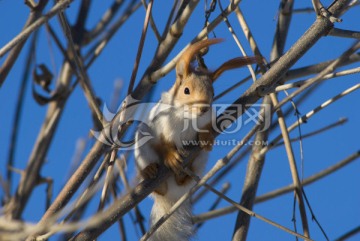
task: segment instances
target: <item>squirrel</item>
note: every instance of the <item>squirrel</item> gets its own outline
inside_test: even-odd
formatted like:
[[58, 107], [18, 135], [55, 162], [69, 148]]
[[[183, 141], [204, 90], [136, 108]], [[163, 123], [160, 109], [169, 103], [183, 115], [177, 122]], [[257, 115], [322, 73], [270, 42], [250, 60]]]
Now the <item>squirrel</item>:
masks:
[[[208, 154], [214, 142], [214, 134], [212, 126], [213, 111], [211, 105], [213, 101], [214, 93], [213, 83], [224, 71], [259, 62], [256, 57], [240, 57], [229, 60], [212, 72], [204, 68], [192, 68], [191, 62], [195, 55], [211, 45], [221, 42], [223, 39], [206, 39], [191, 45], [184, 52], [176, 63], [176, 80], [171, 89], [163, 93], [160, 100], [151, 110], [146, 122], [140, 124], [135, 135], [135, 149], [134, 154], [140, 176], [145, 179], [151, 179], [156, 178], [159, 166], [163, 164], [170, 169], [171, 173], [168, 179], [157, 187], [151, 195], [154, 199], [154, 204], [152, 208], [150, 219], [150, 226], [154, 225], [163, 215], [167, 213], [177, 200], [190, 190], [195, 184], [194, 180], [183, 172], [183, 158], [188, 155], [187, 143], [198, 143], [201, 148], [200, 152], [186, 166], [196, 175], [201, 176], [207, 162]], [[182, 241], [189, 240], [194, 234], [192, 219], [192, 207], [189, 199], [179, 209], [170, 216], [149, 239], [153, 241]], [[138, 141], [151, 134], [151, 139], [144, 143]]]

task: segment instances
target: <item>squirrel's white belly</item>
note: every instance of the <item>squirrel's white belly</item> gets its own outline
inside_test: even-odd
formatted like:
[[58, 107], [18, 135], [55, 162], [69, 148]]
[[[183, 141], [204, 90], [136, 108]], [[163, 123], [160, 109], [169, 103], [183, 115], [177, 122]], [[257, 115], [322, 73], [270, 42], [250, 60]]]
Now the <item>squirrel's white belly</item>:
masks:
[[[178, 149], [184, 148], [184, 145], [195, 144], [195, 142], [191, 143], [191, 141], [196, 141], [197, 139], [198, 132], [196, 129], [204, 126], [198, 127], [198, 126], [202, 125], [202, 120], [209, 120], [209, 115], [211, 116], [210, 112], [199, 118], [193, 119], [184, 119], [183, 110], [179, 110], [175, 115], [173, 111], [172, 115], [162, 114], [158, 112], [156, 113], [158, 107], [156, 105], [152, 111], [150, 118], [157, 116], [153, 120], [152, 125], [152, 129], [156, 131], [157, 138], [163, 137], [167, 141], [175, 144]], [[195, 181], [192, 180], [182, 185], [178, 185], [175, 180], [174, 175], [172, 175], [168, 178], [167, 183], [168, 187], [166, 197], [175, 202], [182, 196], [189, 191], [190, 188], [195, 185]], [[208, 152], [201, 150], [199, 154], [192, 162], [192, 169], [195, 174], [199, 176], [202, 176], [208, 157]]]

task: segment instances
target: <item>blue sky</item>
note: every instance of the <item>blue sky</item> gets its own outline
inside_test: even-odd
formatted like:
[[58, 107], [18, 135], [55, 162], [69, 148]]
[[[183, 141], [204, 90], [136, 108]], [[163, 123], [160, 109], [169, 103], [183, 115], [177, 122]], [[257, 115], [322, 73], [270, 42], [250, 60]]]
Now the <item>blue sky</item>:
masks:
[[[314, 116], [308, 123], [302, 126], [302, 134], [316, 130], [343, 117], [349, 118], [347, 124], [303, 141], [304, 157], [304, 178], [332, 165], [359, 150], [359, 128], [360, 114], [356, 105], [359, 101], [359, 92], [355, 91]], [[335, 238], [358, 225], [360, 220], [360, 195], [355, 186], [360, 182], [360, 162], [356, 161], [341, 170], [305, 188], [308, 198], [317, 217], [331, 239]], [[130, 78], [145, 13], [141, 7], [118, 32], [89, 71], [89, 75], [97, 95], [106, 103], [110, 103], [115, 81], [122, 80], [124, 85], [120, 100], [125, 97], [128, 82]], [[47, 156], [47, 161], [40, 173], [45, 177], [54, 177], [54, 194], [58, 193], [66, 179], [77, 141], [81, 138], [87, 138], [92, 122], [90, 111], [79, 85], [69, 99]], [[5, 167], [14, 112], [28, 45], [26, 46], [0, 90], [0, 147], [0, 167], [1, 175], [5, 175]], [[276, 20], [278, 1], [256, 0], [242, 2], [241, 8], [264, 56], [269, 60]], [[47, 107], [38, 105], [32, 98], [30, 82], [28, 83], [15, 158], [15, 168], [24, 169], [45, 116]], [[287, 157], [284, 148], [277, 148], [268, 153], [259, 187], [258, 194], [262, 194], [292, 183]], [[28, 14], [28, 7], [21, 1], [1, 0], [0, 5], [0, 46], [4, 45], [20, 32]], [[296, 64], [294, 68], [317, 63], [337, 57], [352, 44], [353, 40], [328, 36], [323, 38], [304, 56]], [[335, 95], [358, 83], [359, 74], [327, 81], [309, 98], [297, 108], [304, 114]], [[291, 229], [293, 194], [288, 194], [262, 204], [256, 205], [254, 211]], [[241, 55], [224, 22], [215, 31], [217, 37], [225, 38], [226, 42], [213, 46], [205, 58], [208, 67], [215, 68], [228, 59]], [[236, 212], [207, 222], [197, 234], [198, 240], [231, 240]], [[247, 240], [285, 240], [294, 239], [292, 236], [253, 217]], [[38, 63], [50, 63], [53, 53], [56, 66], [49, 64], [49, 68], [58, 75], [63, 60], [54, 43], [49, 46], [46, 32], [41, 28], [36, 59]], [[175, 56], [201, 29], [204, 23], [203, 2], [201, 2], [190, 19], [187, 27], [168, 60]], [[42, 215], [45, 199], [45, 186], [39, 186], [33, 193], [23, 216], [26, 221], [37, 222]], [[232, 185], [227, 195], [237, 202], [240, 198], [246, 167], [247, 157], [231, 173], [216, 186], [219, 190], [224, 181], [229, 181]], [[293, 17], [286, 46], [286, 51], [302, 35], [315, 19], [315, 14], [297, 14]], [[139, 69], [137, 82], [153, 57], [157, 41], [149, 28]], [[217, 94], [248, 74], [248, 70], [245, 68], [225, 73], [214, 85]], [[92, 28], [112, 1], [93, 1], [87, 28]], [[359, 30], [358, 19], [360, 8], [354, 8], [342, 17], [343, 22], [335, 25], [339, 28]], [[155, 21], [160, 30], [165, 24], [164, 11], [170, 9], [171, 5], [170, 1], [155, 1], [153, 12]], [[154, 93], [153, 101], [158, 101], [161, 92], [169, 88], [173, 83], [175, 76], [173, 71], [159, 81]], [[207, 211], [216, 198], [213, 194], [209, 194], [194, 207], [195, 215]], [[208, 169], [233, 146], [217, 147], [211, 154], [208, 164]], [[218, 103], [229, 103], [244, 92], [251, 83], [249, 82], [224, 97]], [[251, 53], [234, 15], [230, 15], [229, 19], [248, 53]], [[130, 240], [137, 240], [139, 235], [134, 231], [131, 218], [127, 214], [124, 218]], [[119, 233], [116, 224], [102, 235], [98, 240], [112, 240]], [[324, 239], [316, 225], [312, 222], [308, 213], [311, 234], [313, 239], [318, 240]], [[75, 1], [66, 11], [70, 21], [74, 21], [80, 1]], [[148, 221], [152, 200], [149, 198], [142, 202], [140, 207]], [[298, 165], [300, 165], [300, 154], [299, 143], [292, 143]], [[295, 8], [310, 7], [312, 1], [295, 1]], [[251, 127], [246, 125], [234, 138], [241, 139]], [[133, 159], [129, 159], [129, 178], [134, 177]], [[57, 19], [53, 18], [50, 22], [61, 36]], [[95, 198], [87, 215], [96, 209], [98, 204]], [[297, 119], [291, 115], [286, 121], [290, 125]], [[278, 129], [270, 135], [270, 140], [280, 133]], [[301, 230], [299, 213], [297, 211], [298, 229]], [[224, 207], [230, 205], [222, 200], [219, 207]], [[15, 188], [20, 176], [15, 173]], [[297, 137], [299, 132], [294, 131], [290, 136]], [[220, 139], [233, 137], [222, 135]], [[332, 1], [321, 1], [326, 5]], [[217, 16], [219, 9], [212, 16]], [[354, 64], [348, 68], [359, 66]], [[281, 92], [280, 99], [285, 96]], [[92, 145], [89, 141], [87, 148]]]

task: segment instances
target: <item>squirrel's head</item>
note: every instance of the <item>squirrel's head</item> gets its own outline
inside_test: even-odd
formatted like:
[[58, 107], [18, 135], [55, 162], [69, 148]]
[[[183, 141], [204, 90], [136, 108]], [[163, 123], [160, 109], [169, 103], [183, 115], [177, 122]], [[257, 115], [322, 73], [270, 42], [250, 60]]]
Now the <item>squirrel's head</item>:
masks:
[[209, 110], [212, 103], [213, 102], [214, 92], [213, 84], [218, 77], [226, 70], [232, 69], [259, 62], [259, 58], [255, 57], [240, 57], [229, 60], [223, 64], [213, 72], [203, 68], [194, 68], [190, 65], [193, 59], [200, 50], [209, 46], [224, 41], [221, 39], [207, 39], [195, 43], [187, 48], [178, 61], [176, 65], [176, 82], [170, 92], [173, 97], [173, 103], [176, 105], [185, 107], [192, 113], [198, 116], [204, 114]]

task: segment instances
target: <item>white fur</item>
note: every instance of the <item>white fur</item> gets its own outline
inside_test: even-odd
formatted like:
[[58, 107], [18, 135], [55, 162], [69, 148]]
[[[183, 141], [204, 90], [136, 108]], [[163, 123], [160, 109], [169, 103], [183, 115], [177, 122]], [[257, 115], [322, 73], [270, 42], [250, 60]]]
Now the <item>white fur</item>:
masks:
[[[184, 119], [189, 118], [185, 121], [195, 121], [201, 128], [211, 120], [211, 110], [201, 116], [184, 115], [184, 109], [171, 99], [170, 93], [164, 93], [160, 102], [152, 109], [148, 118], [147, 123], [141, 123], [136, 134], [135, 153], [136, 160], [139, 170], [143, 169], [151, 163], [160, 162], [159, 157], [156, 152], [152, 149], [152, 144], [157, 143], [161, 135], [165, 137], [167, 141], [176, 145], [178, 149], [183, 148], [183, 141], [197, 140], [197, 130], [190, 124], [184, 131]], [[186, 201], [151, 237], [149, 240], [156, 241], [182, 241], [189, 240], [193, 233], [193, 225], [191, 219], [191, 206], [190, 201]], [[167, 193], [163, 196], [154, 193], [152, 195], [154, 199], [154, 203], [151, 214], [151, 225], [155, 224], [163, 215], [167, 213], [176, 201], [182, 196], [189, 191], [196, 182], [190, 181], [184, 185], [178, 186], [172, 174], [167, 180]], [[192, 168], [195, 173], [201, 176], [206, 164], [208, 156], [207, 152], [202, 150], [195, 160], [193, 161]], [[153, 138], [141, 146], [138, 144], [140, 139], [144, 137], [144, 133], [150, 133]]]

